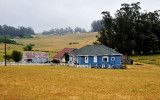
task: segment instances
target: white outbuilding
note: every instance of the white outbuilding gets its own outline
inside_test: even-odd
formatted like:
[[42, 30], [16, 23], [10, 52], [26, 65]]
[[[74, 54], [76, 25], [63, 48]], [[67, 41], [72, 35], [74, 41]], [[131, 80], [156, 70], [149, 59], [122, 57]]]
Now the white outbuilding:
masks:
[[50, 61], [50, 59], [46, 52], [33, 52], [29, 53], [23, 53], [22, 59], [22, 63], [49, 63]]

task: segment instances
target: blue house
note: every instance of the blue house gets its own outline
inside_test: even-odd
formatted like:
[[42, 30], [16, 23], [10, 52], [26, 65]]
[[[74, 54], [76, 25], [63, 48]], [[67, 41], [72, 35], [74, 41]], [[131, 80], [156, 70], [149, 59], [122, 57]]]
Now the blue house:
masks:
[[109, 68], [121, 68], [121, 55], [123, 55], [119, 53], [115, 51], [115, 50], [103, 45], [89, 45], [85, 46], [79, 49], [73, 51], [69, 53], [69, 64], [73, 65], [77, 65], [77, 67], [86, 67], [90, 68], [92, 67]]

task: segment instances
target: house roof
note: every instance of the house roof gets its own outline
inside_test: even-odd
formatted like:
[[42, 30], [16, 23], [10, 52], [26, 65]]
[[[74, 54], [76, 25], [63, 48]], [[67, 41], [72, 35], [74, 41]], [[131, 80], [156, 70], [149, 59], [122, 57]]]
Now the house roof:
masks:
[[64, 48], [63, 50], [53, 57], [54, 58], [61, 59], [64, 55], [65, 53], [69, 53], [75, 50], [77, 48]]
[[70, 53], [68, 54], [71, 55], [77, 55], [81, 56], [86, 55], [123, 55], [119, 53], [113, 49], [110, 48], [104, 45], [88, 45], [86, 46], [85, 46]]
[[23, 57], [29, 59], [46, 59], [50, 57], [46, 54], [48, 53], [42, 52], [33, 52], [29, 53], [23, 53]]

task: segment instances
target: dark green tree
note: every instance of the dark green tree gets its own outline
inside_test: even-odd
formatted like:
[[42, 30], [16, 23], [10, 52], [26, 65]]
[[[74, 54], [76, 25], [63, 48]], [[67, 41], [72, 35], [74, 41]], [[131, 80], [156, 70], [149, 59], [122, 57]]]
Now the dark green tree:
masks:
[[12, 53], [12, 57], [15, 62], [19, 62], [22, 58], [22, 56], [21, 52], [14, 50]]
[[69, 61], [69, 57], [68, 53], [66, 53], [64, 54], [65, 58], [65, 62], [67, 63]]
[[97, 36], [97, 40], [101, 43], [118, 51], [123, 54], [132, 54], [133, 52], [136, 54], [146, 54], [151, 52], [152, 51], [156, 51], [160, 49], [160, 40], [159, 36], [160, 32], [160, 24], [159, 11], [150, 12], [144, 11], [146, 12], [140, 12], [141, 7], [139, 6], [140, 4], [140, 2], [136, 2], [138, 3], [127, 4], [127, 3], [122, 4], [120, 9], [116, 11], [115, 16], [116, 17], [112, 17], [108, 11], [102, 12], [103, 15], [102, 22], [104, 26], [99, 32], [99, 33]]

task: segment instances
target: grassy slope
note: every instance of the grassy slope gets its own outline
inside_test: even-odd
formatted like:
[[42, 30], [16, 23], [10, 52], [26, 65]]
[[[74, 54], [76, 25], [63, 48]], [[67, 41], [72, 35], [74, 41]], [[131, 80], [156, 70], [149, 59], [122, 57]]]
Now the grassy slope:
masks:
[[160, 67], [155, 65], [143, 64], [141, 65], [129, 65], [130, 69], [97, 69], [81, 68], [77, 68], [58, 66], [10, 66], [6, 67], [0, 66], [0, 100], [37, 100], [35, 99], [42, 100], [55, 100], [53, 99], [77, 100], [87, 99], [94, 100], [100, 99], [111, 100], [160, 100], [160, 78], [159, 80], [160, 72]]
[[130, 56], [132, 57], [129, 57], [135, 61], [142, 62], [140, 63], [154, 64], [160, 66], [160, 54], [156, 54], [158, 55], [150, 55], [136, 56]]
[[[93, 44], [94, 41], [96, 41], [96, 37], [97, 33], [88, 33], [84, 34], [70, 34], [58, 36], [59, 35], [37, 35], [33, 36], [36, 38], [24, 39], [15, 39], [17, 43], [22, 43], [20, 44], [26, 45], [30, 43], [35, 44], [35, 45], [32, 49], [36, 51], [34, 52], [49, 51], [48, 54], [50, 55], [50, 59], [51, 58], [60, 51], [66, 47], [77, 48], [84, 47], [82, 46]], [[22, 52], [24, 52], [23, 49], [24, 46], [20, 45], [13, 45], [7, 44], [7, 54], [12, 54], [10, 53], [14, 50], [18, 50]], [[5, 60], [3, 59], [4, 51], [4, 44], [0, 44], [0, 61], [1, 61]], [[80, 44], [77, 44], [69, 45], [70, 42], [77, 42]]]

